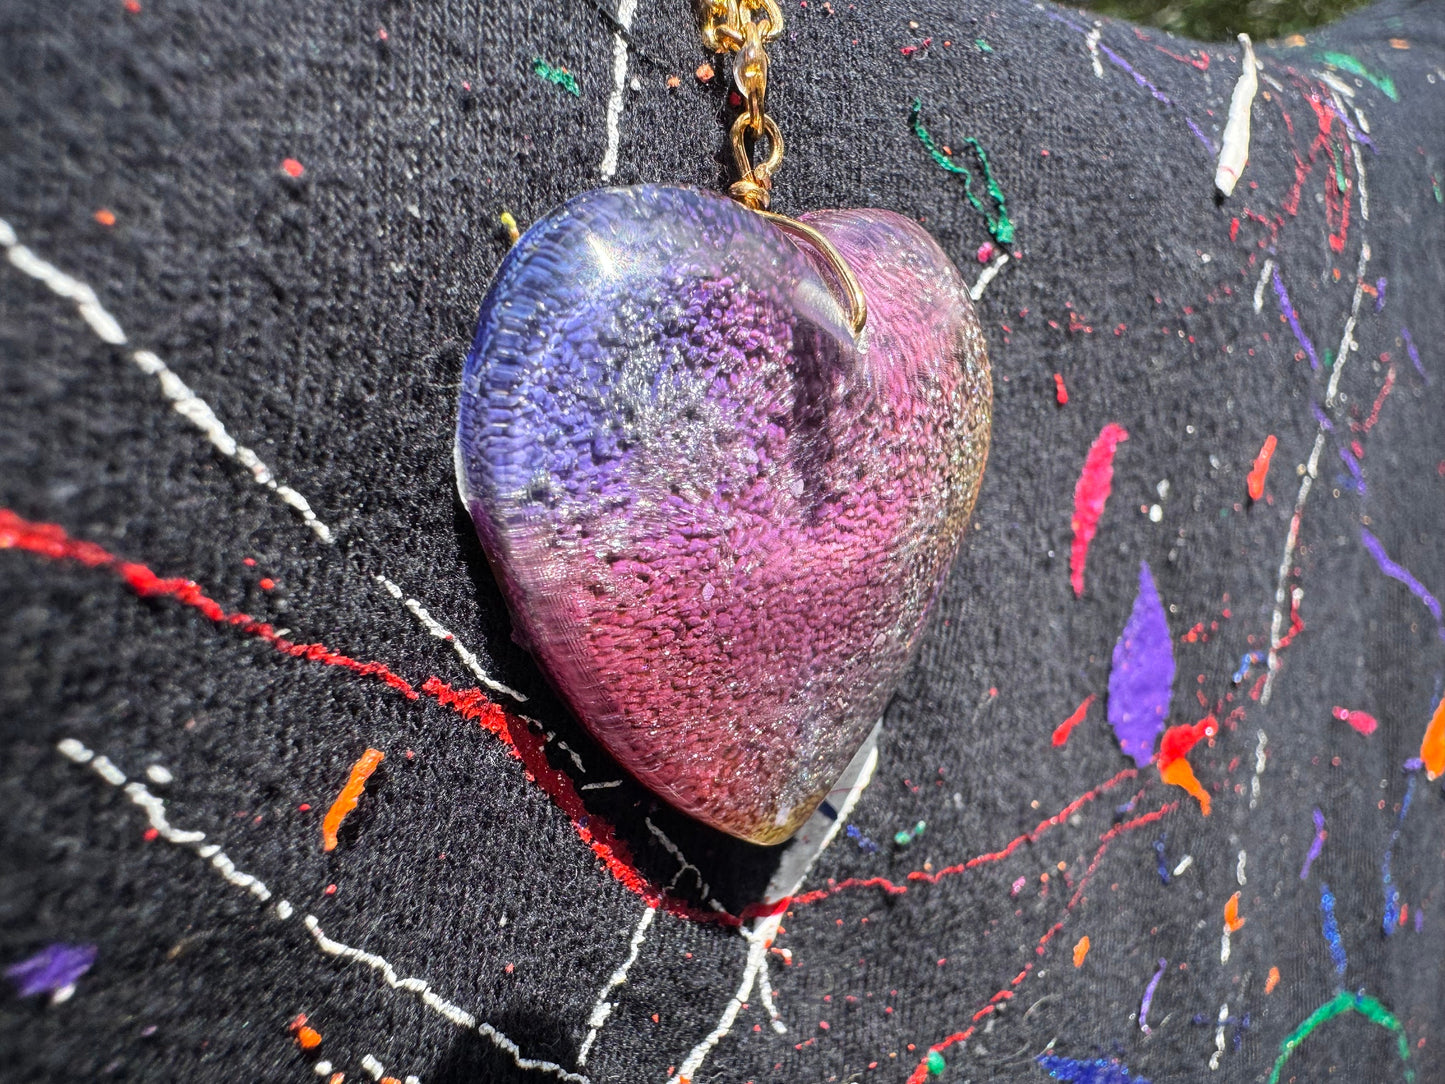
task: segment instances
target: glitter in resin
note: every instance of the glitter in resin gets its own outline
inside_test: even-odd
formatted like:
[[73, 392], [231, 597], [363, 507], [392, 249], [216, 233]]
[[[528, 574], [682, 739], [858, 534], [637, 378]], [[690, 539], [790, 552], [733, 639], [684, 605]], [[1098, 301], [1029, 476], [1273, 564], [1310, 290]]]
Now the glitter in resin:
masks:
[[534, 226], [510, 252], [483, 304], [462, 384], [456, 453], [460, 489], [524, 642], [578, 717], [628, 771], [672, 805], [729, 833], [764, 844], [791, 836], [823, 799], [877, 719], [907, 664], [927, 610], [946, 575], [976, 496], [988, 447], [991, 385], [983, 340], [960, 274], [924, 230], [885, 210], [825, 211], [803, 217], [835, 245], [866, 291], [869, 322], [856, 344], [821, 259], [733, 201], [695, 189], [641, 186], [588, 191]]

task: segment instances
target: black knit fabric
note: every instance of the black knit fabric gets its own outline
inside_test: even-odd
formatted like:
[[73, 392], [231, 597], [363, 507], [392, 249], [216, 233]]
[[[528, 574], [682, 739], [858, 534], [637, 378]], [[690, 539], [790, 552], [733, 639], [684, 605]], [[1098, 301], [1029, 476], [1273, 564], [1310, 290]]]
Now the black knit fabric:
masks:
[[[775, 208], [880, 206], [918, 217], [974, 282], [989, 223], [912, 131], [910, 114], [972, 174], [971, 190], [998, 223], [970, 137], [985, 150], [1016, 236], [977, 305], [995, 369], [994, 441], [975, 521], [882, 731], [876, 775], [803, 887], [882, 877], [908, 891], [850, 886], [786, 914], [766, 966], [781, 1031], [758, 984], [723, 1029], [750, 947], [737, 928], [664, 910], [634, 939], [647, 904], [582, 838], [610, 823], [643, 889], [734, 914], [759, 899], [780, 857], [690, 824], [631, 783], [588, 790], [579, 827], [495, 735], [425, 692], [412, 699], [372, 675], [279, 651], [264, 638], [99, 567], [13, 545], [0, 557], [0, 954], [7, 965], [58, 941], [99, 946], [70, 1000], [0, 999], [0, 1064], [13, 1081], [361, 1079], [665, 1081], [715, 1029], [724, 1030], [693, 1081], [905, 1081], [941, 1045], [940, 1080], [1264, 1080], [1287, 1049], [1280, 1079], [1444, 1080], [1445, 810], [1439, 785], [1410, 765], [1442, 694], [1445, 642], [1426, 599], [1445, 593], [1445, 206], [1445, 7], [1387, 4], [1300, 40], [1264, 44], [1248, 167], [1233, 197], [1216, 200], [1212, 180], [1241, 52], [1105, 21], [1043, 4], [789, 2], [768, 104], [789, 142]], [[9, 3], [0, 8], [0, 216], [15, 232], [0, 271], [0, 506], [168, 577], [189, 578], [221, 606], [421, 685], [477, 686], [473, 672], [405, 604], [412, 598], [516, 690], [552, 765], [580, 787], [623, 778], [553, 696], [520, 648], [455, 490], [451, 453], [457, 381], [482, 295], [509, 243], [502, 211], [524, 226], [601, 179], [618, 39], [627, 41], [615, 182], [728, 183], [726, 66], [709, 82], [691, 4], [641, 1], [624, 36], [608, 2], [439, 4]], [[1105, 720], [1111, 655], [1134, 600], [1142, 560], [1160, 585], [1177, 662], [1170, 724], [1218, 716], [1221, 732], [1189, 755], [1213, 811], [1145, 767], [997, 860], [937, 879], [909, 879], [995, 852], [1129, 766]], [[1074, 490], [1090, 444], [1108, 422], [1128, 430], [1079, 598], [1068, 582]], [[335, 535], [330, 543], [165, 398], [178, 377]], [[164, 801], [166, 823], [204, 844], [151, 839], [140, 798], [58, 751], [71, 738]], [[387, 753], [332, 852], [322, 851], [321, 820], [367, 746]], [[85, 283], [128, 340], [105, 343], [65, 288], [37, 259]], [[1292, 1049], [1282, 1045], [1340, 990], [1363, 995]], [[1268, 434], [1279, 441], [1261, 500], [1248, 499], [1245, 476]], [[1099, 698], [1061, 749], [1050, 734], [1091, 693]], [[1327, 884], [1346, 968], [1338, 974], [1320, 902]], [[323, 1041], [303, 1051], [287, 1027], [302, 1012]], [[1338, 706], [1379, 720], [1368, 737], [1333, 716]], [[1226, 902], [1236, 892], [1241, 920], [1221, 961]], [[534, 58], [575, 77], [577, 96], [534, 71]], [[135, 351], [151, 351], [174, 376], [144, 372]], [[1318, 809], [1328, 836], [1306, 876]], [[1268, 703], [1260, 684], [1279, 614]]]

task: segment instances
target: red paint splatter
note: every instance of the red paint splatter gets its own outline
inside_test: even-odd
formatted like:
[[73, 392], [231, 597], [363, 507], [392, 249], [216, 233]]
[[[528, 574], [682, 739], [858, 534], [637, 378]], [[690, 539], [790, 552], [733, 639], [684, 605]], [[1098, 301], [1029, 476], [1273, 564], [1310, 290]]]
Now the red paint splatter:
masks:
[[1277, 445], [1277, 438], [1271, 433], [1266, 438], [1259, 452], [1247, 477], [1247, 487], [1250, 498], [1255, 501], [1260, 500], [1264, 492], [1264, 485], [1272, 457]]
[[1385, 400], [1393, 389], [1396, 377], [1395, 367], [1391, 364], [1388, 369], [1385, 381], [1373, 404], [1372, 409], [1362, 427], [1362, 431], [1367, 433], [1377, 423], [1381, 409]]
[[1072, 526], [1074, 534], [1070, 560], [1070, 579], [1076, 597], [1082, 595], [1087, 554], [1112, 487], [1114, 458], [1117, 445], [1128, 438], [1128, 432], [1115, 423], [1107, 423], [1091, 446], [1075, 488]]
[[293, 158], [284, 158], [280, 168], [289, 176], [293, 178], [297, 178], [301, 177], [305, 170], [303, 165], [297, 160]]
[[1337, 706], [1332, 709], [1332, 714], [1335, 719], [1346, 722], [1359, 733], [1363, 735], [1370, 735], [1377, 729], [1378, 721], [1373, 715], [1360, 711], [1355, 711]]
[[1052, 732], [1052, 744], [1057, 747], [1062, 746], [1067, 742], [1073, 728], [1085, 719], [1089, 709], [1096, 698], [1094, 694], [1090, 694], [1078, 706], [1071, 715], [1067, 718]]
[[1056, 393], [1056, 398], [1058, 405], [1062, 406], [1067, 404], [1069, 400], [1068, 393], [1061, 373], [1055, 372], [1053, 375]]
[[1229, 234], [1231, 242], [1237, 241], [1240, 225], [1239, 217], [1232, 217], [1231, 221]]
[[126, 12], [133, 15], [141, 13], [142, 6], [139, 0], [124, 0], [123, 7]]
[[[1158, 821], [1176, 809], [1178, 803], [1168, 803], [1148, 813], [1117, 825], [1100, 836], [1100, 845], [1073, 894], [1064, 907], [1063, 916], [1048, 929], [1035, 946], [1035, 954], [1043, 957], [1049, 943], [1063, 928], [1067, 917], [1081, 899], [1088, 881], [1097, 870], [1112, 841], [1127, 832]], [[1034, 968], [1035, 963], [1028, 963], [1009, 983], [974, 1014], [971, 1026], [948, 1036], [929, 1047], [908, 1078], [908, 1084], [924, 1084], [929, 1074], [928, 1053], [941, 1053], [956, 1043], [967, 1042], [975, 1032], [978, 1021], [993, 1011], [1005, 990], [1011, 998], [1013, 992], [1010, 988], [1017, 988]]]
[[[1004, 860], [1021, 847], [1035, 842], [1050, 830], [1065, 822], [1076, 811], [1126, 780], [1135, 778], [1139, 772], [1134, 768], [1125, 768], [1105, 782], [1091, 789], [1039, 824], [1033, 831], [1016, 837], [999, 850], [977, 855], [962, 862], [935, 871], [917, 870], [907, 873], [905, 880], [909, 882], [935, 884], [944, 878], [956, 875], [981, 865]], [[842, 891], [857, 888], [878, 888], [891, 895], [905, 894], [909, 889], [909, 884], [899, 884], [882, 877], [852, 878], [838, 882], [830, 882], [828, 887], [769, 903], [751, 905], [742, 912], [745, 918], [775, 914], [792, 907], [806, 906], [830, 897]]]
[[264, 577], [259, 581], [259, 585], [262, 590], [269, 591], [273, 590], [276, 586], [274, 580], [268, 577]]
[[1207, 53], [1200, 51], [1200, 60], [1176, 54], [1161, 46], [1155, 45], [1157, 50], [1177, 61], [1188, 64], [1203, 72], [1207, 71], [1210, 65], [1210, 59]]
[[1165, 783], [1181, 787], [1198, 801], [1204, 816], [1210, 816], [1210, 797], [1199, 782], [1186, 756], [1191, 749], [1201, 740], [1214, 737], [1218, 730], [1217, 720], [1212, 714], [1193, 725], [1179, 725], [1168, 728], [1162, 737], [1158, 757], [1158, 764], [1161, 778]]
[[[140, 597], [167, 597], [197, 610], [218, 624], [229, 625], [266, 642], [283, 654], [342, 668], [379, 680], [413, 700], [421, 695], [411, 684], [379, 662], [359, 662], [319, 644], [295, 644], [277, 635], [271, 626], [240, 613], [229, 614], [190, 579], [162, 579], [143, 565], [123, 561], [96, 544], [73, 539], [58, 525], [33, 523], [0, 508], [0, 549], [16, 548], [55, 560], [69, 560], [118, 575]], [[612, 827], [595, 816], [589, 817], [571, 778], [547, 765], [542, 739], [475, 689], [456, 691], [432, 676], [422, 690], [463, 717], [474, 720], [501, 739], [522, 762], [528, 773], [572, 821], [575, 830], [618, 881], [649, 903], [688, 919], [737, 926], [743, 920], [725, 912], [704, 911], [672, 898], [650, 884], [631, 863], [626, 847], [616, 841]]]

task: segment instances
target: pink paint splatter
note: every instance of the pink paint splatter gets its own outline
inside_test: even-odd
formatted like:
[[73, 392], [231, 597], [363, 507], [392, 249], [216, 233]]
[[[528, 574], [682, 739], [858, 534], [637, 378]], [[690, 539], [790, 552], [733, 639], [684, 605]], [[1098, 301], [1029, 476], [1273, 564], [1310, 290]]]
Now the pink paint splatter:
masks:
[[1090, 448], [1076, 486], [1072, 524], [1074, 534], [1070, 559], [1070, 577], [1075, 596], [1081, 595], [1084, 588], [1084, 572], [1087, 554], [1112, 487], [1114, 458], [1117, 445], [1129, 437], [1125, 429], [1112, 422], [1105, 425]]
[[1378, 723], [1377, 719], [1370, 714], [1360, 711], [1354, 711], [1337, 706], [1332, 709], [1332, 714], [1335, 719], [1346, 722], [1362, 735], [1370, 735], [1377, 729]]

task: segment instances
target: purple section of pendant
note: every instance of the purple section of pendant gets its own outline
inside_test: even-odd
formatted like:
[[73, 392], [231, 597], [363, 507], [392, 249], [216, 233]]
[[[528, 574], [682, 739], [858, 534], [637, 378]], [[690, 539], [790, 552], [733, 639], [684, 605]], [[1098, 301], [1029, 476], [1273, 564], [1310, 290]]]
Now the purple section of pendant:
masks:
[[830, 211], [806, 217], [844, 257], [869, 298], [869, 325], [855, 344], [822, 261], [731, 200], [692, 189], [645, 186], [587, 192], [532, 228], [508, 255], [485, 302], [463, 376], [457, 444], [460, 489], [510, 606], [518, 632], [577, 715], [629, 771], [670, 802], [725, 831], [763, 843], [790, 835], [822, 800], [880, 713], [906, 665], [925, 612], [946, 573], [976, 494], [988, 442], [990, 383], [982, 340], [959, 273], [919, 226], [885, 211]]

